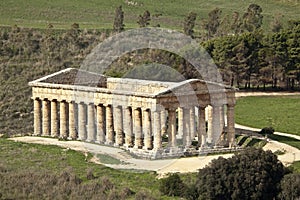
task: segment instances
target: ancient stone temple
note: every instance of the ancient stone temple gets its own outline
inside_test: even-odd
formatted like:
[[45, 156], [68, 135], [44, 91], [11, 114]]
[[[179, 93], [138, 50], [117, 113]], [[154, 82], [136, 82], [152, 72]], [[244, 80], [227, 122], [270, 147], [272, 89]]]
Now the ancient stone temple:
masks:
[[28, 83], [32, 88], [32, 98], [34, 102], [34, 135], [57, 137], [92, 142], [124, 148], [135, 154], [148, 158], [159, 158], [173, 156], [179, 156], [190, 150], [199, 151], [206, 149], [233, 147], [235, 143], [234, 110], [235, 102], [235, 89], [221, 84], [195, 79], [191, 79], [180, 82], [165, 82], [124, 78], [113, 78], [95, 73], [69, 68]]

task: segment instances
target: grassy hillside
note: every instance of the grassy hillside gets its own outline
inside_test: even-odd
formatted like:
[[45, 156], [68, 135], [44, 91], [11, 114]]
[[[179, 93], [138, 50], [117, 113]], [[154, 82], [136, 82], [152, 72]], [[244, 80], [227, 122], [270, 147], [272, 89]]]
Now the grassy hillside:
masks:
[[261, 128], [265, 127], [270, 126], [274, 127], [275, 131], [286, 132], [288, 133], [300, 135], [300, 125], [299, 121], [300, 117], [300, 96], [283, 96], [279, 97], [247, 97], [238, 99], [236, 107], [236, 122], [240, 124], [245, 125], [252, 127]]
[[81, 28], [111, 28], [114, 16], [114, 11], [117, 6], [122, 5], [125, 13], [125, 23], [127, 28], [137, 27], [137, 21], [138, 15], [142, 14], [145, 10], [149, 10], [152, 15], [152, 20], [151, 25], [154, 26], [158, 24], [165, 28], [174, 28], [182, 31], [182, 22], [184, 18], [191, 10], [198, 14], [196, 30], [200, 30], [199, 26], [201, 19], [206, 18], [209, 11], [217, 7], [223, 11], [223, 16], [230, 15], [235, 11], [239, 12], [242, 15], [251, 3], [255, 3], [261, 6], [263, 10], [264, 20], [264, 27], [269, 28], [269, 23], [273, 16], [280, 14], [284, 14], [282, 20], [285, 22], [290, 19], [300, 19], [300, 4], [298, 0], [285, 1], [277, 0], [269, 0], [265, 1], [261, 0], [244, 0], [246, 1], [234, 0], [230, 1], [218, 0], [209, 1], [205, 0], [153, 0], [149, 1], [143, 0], [132, 0], [137, 5], [127, 5], [124, 0], [96, 0], [90, 1], [78, 0], [74, 1], [66, 0], [40, 1], [42, 0], [14, 0], [12, 1], [0, 1], [0, 25], [6, 25], [11, 26], [16, 24], [20, 26], [28, 27], [45, 28], [49, 23], [53, 24], [55, 28], [69, 28], [74, 22], [79, 23]]

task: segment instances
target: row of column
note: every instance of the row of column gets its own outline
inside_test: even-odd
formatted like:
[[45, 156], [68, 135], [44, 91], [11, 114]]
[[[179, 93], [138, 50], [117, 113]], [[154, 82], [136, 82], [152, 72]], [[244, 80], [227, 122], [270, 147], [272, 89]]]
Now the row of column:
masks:
[[[212, 107], [212, 111], [208, 116], [208, 127], [206, 127], [205, 107], [198, 107], [198, 116], [196, 122], [195, 108], [167, 108], [166, 112], [154, 111], [147, 109], [107, 105], [100, 104], [100, 105], [89, 104], [61, 101], [59, 102], [55, 100], [50, 101], [46, 99], [42, 100], [34, 99], [34, 131], [35, 135], [39, 135], [84, 140], [92, 142], [104, 143], [110, 145], [149, 149], [158, 149], [162, 148], [162, 134], [167, 133], [168, 137], [168, 147], [174, 147], [181, 145], [187, 147], [191, 145], [193, 138], [198, 136], [198, 146], [205, 146], [207, 142], [211, 143], [215, 143], [223, 130], [224, 124], [223, 114], [224, 110], [219, 106]], [[228, 142], [231, 147], [234, 142], [234, 106], [227, 106], [227, 124]], [[178, 141], [182, 141], [182, 143], [178, 145]]]

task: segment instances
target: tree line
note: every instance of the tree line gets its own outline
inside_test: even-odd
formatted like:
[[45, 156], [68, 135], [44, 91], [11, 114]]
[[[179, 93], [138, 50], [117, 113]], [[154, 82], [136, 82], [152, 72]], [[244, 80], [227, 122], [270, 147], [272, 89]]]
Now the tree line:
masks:
[[[300, 43], [298, 38], [300, 37], [300, 20], [291, 20], [285, 28], [280, 21], [280, 16], [275, 16], [273, 21], [270, 24], [272, 32], [265, 32], [262, 28], [263, 21], [262, 8], [256, 4], [250, 4], [245, 12], [242, 16], [238, 12], [234, 12], [230, 18], [228, 15], [222, 18], [222, 9], [216, 8], [209, 13], [207, 19], [202, 20], [201, 27], [203, 32], [196, 34], [194, 30], [196, 22], [197, 14], [193, 12], [188, 13], [183, 22], [183, 32], [187, 35], [197, 40], [206, 50], [211, 56], [218, 67], [225, 83], [240, 88], [250, 89], [251, 88], [263, 88], [264, 90], [268, 87], [274, 89], [284, 89], [291, 90], [300, 89], [300, 68], [299, 64], [300, 56]], [[124, 13], [121, 6], [116, 9], [113, 31], [118, 32], [124, 31]], [[138, 20], [139, 27], [145, 27], [150, 26], [151, 18], [150, 12], [146, 10], [142, 15], [139, 15]], [[169, 55], [163, 54], [166, 60], [174, 57], [171, 52]], [[188, 78], [196, 78], [194, 77], [185, 77]]]

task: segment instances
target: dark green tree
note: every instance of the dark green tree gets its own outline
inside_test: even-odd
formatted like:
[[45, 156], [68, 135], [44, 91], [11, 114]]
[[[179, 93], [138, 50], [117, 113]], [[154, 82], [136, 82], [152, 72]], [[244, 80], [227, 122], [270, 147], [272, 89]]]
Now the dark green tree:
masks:
[[262, 23], [263, 17], [261, 13], [262, 13], [262, 9], [259, 5], [255, 4], [250, 4], [243, 16], [243, 25], [246, 31], [252, 32], [257, 29], [261, 27], [262, 25]]
[[160, 184], [160, 188], [159, 188], [161, 192], [165, 195], [170, 196], [184, 196], [186, 187], [182, 180], [180, 178], [178, 174], [172, 174], [165, 178], [161, 179]]
[[124, 13], [122, 9], [122, 6], [120, 6], [116, 8], [115, 12], [115, 16], [114, 20], [113, 29], [114, 32], [119, 33], [123, 31], [125, 26], [123, 22], [124, 22]]
[[281, 181], [280, 185], [281, 191], [279, 195], [279, 199], [285, 200], [289, 200], [300, 199], [300, 174], [286, 174]]
[[146, 26], [150, 25], [151, 17], [150, 13], [147, 9], [143, 14], [144, 15], [139, 15], [137, 23], [139, 24], [140, 28], [144, 27], [148, 27]]
[[203, 22], [203, 26], [204, 28], [207, 32], [207, 37], [208, 39], [214, 37], [217, 32], [218, 29], [220, 25], [220, 19], [222, 11], [218, 8], [215, 8], [215, 9], [208, 13], [208, 19], [204, 21]]
[[197, 15], [196, 13], [192, 12], [191, 12], [185, 17], [184, 22], [184, 33], [187, 35], [192, 37], [193, 39], [194, 35], [194, 28]]
[[248, 148], [243, 151], [236, 153], [233, 157], [226, 159], [221, 157], [215, 160], [207, 167], [200, 170], [198, 176], [196, 185], [199, 197], [199, 199], [245, 199], [243, 200], [252, 199], [273, 199], [278, 195], [280, 182], [287, 171], [281, 162], [277, 158], [277, 156], [270, 151], [263, 151], [262, 149]]

